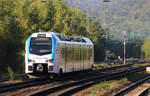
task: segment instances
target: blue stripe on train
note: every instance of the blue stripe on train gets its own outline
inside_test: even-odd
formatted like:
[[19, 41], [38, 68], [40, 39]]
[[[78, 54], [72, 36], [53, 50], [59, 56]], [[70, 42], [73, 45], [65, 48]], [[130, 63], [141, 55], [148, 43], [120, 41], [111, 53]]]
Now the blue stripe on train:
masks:
[[27, 54], [27, 64], [29, 64], [28, 60], [29, 58], [29, 51], [30, 45], [31, 35], [27, 40], [27, 44], [26, 48]]
[[[56, 41], [56, 39], [52, 33], [52, 58], [54, 62], [55, 51]], [[52, 64], [54, 63], [53, 61]]]

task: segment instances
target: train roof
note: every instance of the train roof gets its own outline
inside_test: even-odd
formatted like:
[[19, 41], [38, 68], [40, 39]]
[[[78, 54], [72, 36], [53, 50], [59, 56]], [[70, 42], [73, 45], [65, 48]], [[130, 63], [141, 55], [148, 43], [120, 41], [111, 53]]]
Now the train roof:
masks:
[[88, 38], [81, 36], [68, 36], [58, 33], [54, 33], [59, 39], [60, 41], [64, 41], [68, 42], [66, 41], [71, 42], [75, 42], [88, 43], [90, 41], [92, 43]]
[[88, 44], [93, 45], [93, 44], [90, 39], [87, 38], [82, 36], [70, 36], [59, 33], [51, 32], [36, 32], [38, 33], [34, 33], [30, 36], [33, 37], [38, 37], [39, 34], [47, 34], [44, 36], [48, 37], [52, 37], [52, 33], [55, 37], [55, 39], [56, 37], [58, 41], [67, 42], [78, 42]]

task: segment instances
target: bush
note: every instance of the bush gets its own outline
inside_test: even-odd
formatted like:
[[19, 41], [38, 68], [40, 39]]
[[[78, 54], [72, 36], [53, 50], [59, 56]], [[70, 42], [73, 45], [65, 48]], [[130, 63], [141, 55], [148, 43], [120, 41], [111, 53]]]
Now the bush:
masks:
[[142, 46], [142, 53], [143, 51], [142, 57], [145, 59], [150, 59], [150, 46], [149, 48], [150, 44], [150, 38], [149, 38], [145, 40], [143, 45]]
[[15, 76], [13, 70], [12, 71], [11, 67], [8, 66], [7, 69], [9, 74], [10, 80], [14, 80]]

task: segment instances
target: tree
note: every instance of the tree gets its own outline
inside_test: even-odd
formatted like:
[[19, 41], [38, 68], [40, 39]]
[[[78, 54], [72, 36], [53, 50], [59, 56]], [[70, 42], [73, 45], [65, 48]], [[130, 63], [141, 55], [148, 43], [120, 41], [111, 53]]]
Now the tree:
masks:
[[[39, 0], [0, 0], [0, 47], [0, 56], [0, 60], [1, 68], [0, 66], [1, 73], [3, 73], [7, 72], [7, 67], [10, 66], [14, 71], [19, 73], [24, 71], [24, 53], [25, 42], [26, 40], [32, 33], [37, 32], [55, 32], [62, 33], [66, 35], [83, 36], [90, 38], [94, 43], [96, 47], [96, 51], [94, 51], [101, 55], [95, 55], [99, 58], [103, 58], [104, 52], [104, 50], [105, 30], [99, 25], [98, 20], [93, 20], [87, 17], [84, 13], [84, 12], [77, 10], [66, 5], [66, 3], [62, 0], [47, 0], [47, 2], [42, 2]], [[87, 26], [87, 19], [89, 19], [89, 23]], [[90, 31], [86, 29], [90, 27]]]
[[143, 58], [148, 59], [150, 59], [150, 46], [149, 48], [150, 44], [150, 38], [149, 38], [145, 40], [143, 45], [142, 46]]

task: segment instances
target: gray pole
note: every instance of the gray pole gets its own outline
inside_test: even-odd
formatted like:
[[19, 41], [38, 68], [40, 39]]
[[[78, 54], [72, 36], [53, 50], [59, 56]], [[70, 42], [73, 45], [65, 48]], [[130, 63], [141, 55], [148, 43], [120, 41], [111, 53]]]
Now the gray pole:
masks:
[[90, 10], [92, 9], [88, 8], [87, 7], [87, 12], [86, 25], [86, 29], [89, 34], [90, 32], [90, 19], [89, 21], [90, 17]]
[[126, 64], [126, 41], [125, 43], [126, 39], [126, 33], [127, 32], [123, 31], [124, 43], [124, 56], [123, 54], [124, 58], [124, 64]]

